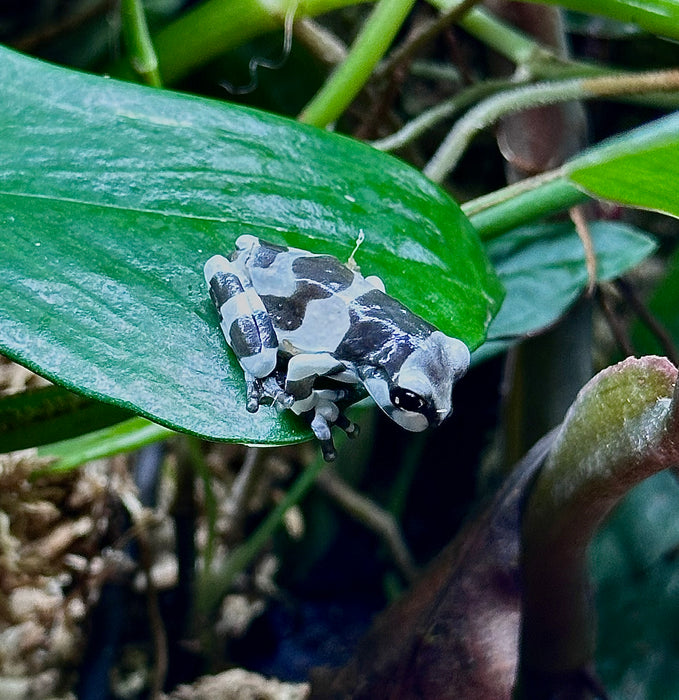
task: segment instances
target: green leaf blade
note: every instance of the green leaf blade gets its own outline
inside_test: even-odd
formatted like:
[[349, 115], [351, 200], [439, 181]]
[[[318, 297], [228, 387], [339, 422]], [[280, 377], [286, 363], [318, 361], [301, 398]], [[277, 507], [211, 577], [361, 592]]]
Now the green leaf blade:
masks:
[[[487, 342], [474, 353], [473, 360], [479, 362], [503, 351], [526, 335], [538, 332], [556, 321], [572, 305], [589, 283], [583, 246], [572, 224], [565, 222], [526, 226], [512, 231], [500, 238], [489, 242], [487, 248], [507, 291], [504, 304], [490, 326]], [[650, 236], [630, 225], [606, 221], [589, 223], [597, 262], [597, 277], [605, 281], [619, 276], [639, 263], [655, 251], [656, 243]]]
[[39, 447], [37, 453], [38, 457], [52, 458], [54, 462], [39, 472], [44, 474], [48, 473], [69, 471], [90, 461], [137, 450], [147, 445], [172, 437], [172, 431], [139, 417], [134, 417], [116, 424], [84, 435]]
[[[612, 18], [620, 22], [636, 24], [650, 32], [669, 37], [679, 38], [679, 2], [675, 0], [645, 0], [641, 2], [637, 0], [599, 0], [595, 3], [583, 0], [544, 0], [539, 0], [543, 4], [552, 4], [570, 10]], [[530, 0], [537, 3], [538, 0]]]
[[0, 232], [4, 254], [0, 259], [0, 349], [9, 356], [75, 391], [131, 409], [161, 424], [213, 439], [270, 444], [306, 439], [310, 433], [300, 420], [263, 407], [254, 417], [245, 411], [242, 372], [226, 346], [205, 288], [201, 267], [212, 254], [229, 252], [242, 233], [348, 259], [361, 228], [367, 238], [355, 257], [363, 273], [382, 276], [389, 292], [445, 332], [460, 338], [473, 348], [480, 344], [502, 297], [501, 287], [469, 222], [447, 195], [415, 170], [362, 144], [266, 114], [172, 93], [157, 91], [55, 68], [1, 49], [0, 138], [4, 154], [0, 177]]
[[570, 180], [589, 193], [598, 197], [622, 203], [631, 206], [658, 211], [679, 217], [679, 192], [676, 186], [679, 176], [679, 112], [645, 126], [609, 140], [567, 163], [565, 167]]
[[102, 428], [130, 418], [131, 414], [117, 406], [96, 402], [72, 393], [58, 386], [49, 386], [0, 397], [0, 454], [63, 440]]

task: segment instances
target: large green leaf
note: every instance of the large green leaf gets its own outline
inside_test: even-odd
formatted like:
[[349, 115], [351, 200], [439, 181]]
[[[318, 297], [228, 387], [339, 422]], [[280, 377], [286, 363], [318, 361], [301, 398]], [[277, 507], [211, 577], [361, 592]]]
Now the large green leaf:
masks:
[[[487, 249], [507, 292], [504, 304], [490, 326], [487, 342], [473, 354], [474, 361], [479, 362], [506, 349], [526, 335], [538, 332], [556, 321], [573, 303], [588, 285], [584, 248], [572, 224], [564, 222], [522, 227], [488, 243]], [[655, 250], [656, 244], [650, 236], [629, 225], [615, 222], [591, 222], [590, 230], [596, 256], [598, 279], [605, 280], [619, 276], [642, 261]]]
[[0, 236], [0, 351], [71, 389], [132, 409], [163, 424], [214, 439], [275, 443], [307, 437], [307, 430], [287, 416], [280, 420], [273, 409], [261, 409], [254, 417], [244, 411], [242, 373], [226, 347], [202, 279], [202, 265], [211, 254], [229, 252], [236, 237], [244, 232], [347, 259], [362, 228], [366, 238], [356, 257], [364, 272], [382, 276], [389, 291], [439, 328], [477, 347], [503, 293], [470, 224], [446, 194], [405, 164], [354, 141], [262, 113], [183, 95], [153, 90], [58, 68], [0, 49]]

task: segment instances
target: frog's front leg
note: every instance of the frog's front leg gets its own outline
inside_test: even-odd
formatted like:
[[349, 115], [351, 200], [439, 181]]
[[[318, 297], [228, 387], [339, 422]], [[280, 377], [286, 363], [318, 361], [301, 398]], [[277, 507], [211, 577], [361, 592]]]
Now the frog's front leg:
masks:
[[247, 388], [246, 408], [250, 412], [256, 412], [262, 403], [279, 403], [285, 407], [290, 407], [294, 401], [293, 397], [287, 395], [275, 378], [278, 349], [278, 340], [270, 319], [261, 299], [254, 289], [246, 270], [222, 256], [216, 254], [206, 262], [204, 272], [211, 298], [219, 314], [221, 328], [227, 343], [236, 355], [244, 372]]
[[293, 396], [295, 400], [291, 408], [295, 413], [307, 416], [312, 430], [320, 443], [324, 458], [328, 461], [334, 460], [336, 453], [331, 432], [332, 426], [336, 425], [345, 431], [349, 437], [356, 437], [358, 433], [358, 426], [347, 419], [337, 406], [337, 402], [347, 397], [347, 391], [343, 389], [315, 389], [314, 384], [319, 377], [325, 376], [339, 382], [354, 384], [360, 381], [354, 371], [328, 353], [302, 354], [294, 356], [289, 361], [285, 385], [286, 393]]

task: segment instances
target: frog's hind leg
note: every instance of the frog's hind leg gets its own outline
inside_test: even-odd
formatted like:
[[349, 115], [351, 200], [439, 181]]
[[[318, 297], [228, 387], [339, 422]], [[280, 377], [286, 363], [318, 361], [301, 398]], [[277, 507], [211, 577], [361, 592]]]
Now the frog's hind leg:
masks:
[[315, 436], [319, 441], [324, 459], [327, 461], [333, 461], [336, 457], [336, 451], [332, 437], [332, 427], [341, 413], [335, 403], [326, 399], [318, 398], [310, 424]]
[[[348, 436], [353, 438], [358, 435], [358, 426], [341, 413], [336, 403], [346, 398], [348, 393], [345, 389], [314, 389], [314, 384], [319, 377], [328, 377], [338, 382], [353, 384], [358, 383], [358, 377], [351, 369], [328, 353], [293, 355], [288, 364], [285, 386], [285, 391], [295, 397], [297, 403], [292, 405], [295, 412], [308, 411], [313, 407], [315, 412], [311, 421], [311, 427], [323, 447], [324, 443], [330, 446], [323, 448], [324, 456], [334, 451], [331, 439], [325, 437], [330, 431], [331, 425], [336, 425], [346, 432]], [[325, 442], [330, 439], [330, 443]]]
[[273, 377], [277, 362], [278, 340], [270, 319], [261, 299], [254, 289], [246, 272], [235, 263], [220, 255], [215, 255], [206, 262], [204, 272], [210, 294], [219, 315], [221, 329], [228, 344], [236, 355], [245, 375], [247, 387], [247, 400], [246, 407], [249, 412], [256, 412], [260, 404], [265, 404], [267, 397], [288, 406], [290, 401]]
[[294, 402], [291, 407], [292, 411], [308, 420], [315, 437], [319, 440], [323, 456], [326, 461], [333, 461], [336, 456], [336, 451], [332, 437], [332, 427], [336, 425], [346, 432], [349, 438], [358, 437], [359, 427], [344, 416], [336, 402], [346, 398], [347, 392], [343, 389], [336, 390], [322, 389], [312, 391], [309, 397]]

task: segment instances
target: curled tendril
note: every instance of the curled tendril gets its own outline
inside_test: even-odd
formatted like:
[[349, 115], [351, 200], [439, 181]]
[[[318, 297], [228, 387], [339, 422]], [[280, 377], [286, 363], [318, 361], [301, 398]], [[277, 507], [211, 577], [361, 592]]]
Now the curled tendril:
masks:
[[249, 83], [243, 86], [236, 86], [232, 83], [225, 81], [220, 82], [220, 85], [226, 89], [230, 94], [237, 95], [244, 95], [253, 92], [258, 86], [258, 69], [263, 68], [271, 70], [278, 70], [284, 65], [290, 55], [292, 44], [294, 20], [297, 8], [297, 3], [292, 3], [286, 12], [284, 22], [284, 35], [282, 51], [278, 59], [268, 59], [257, 56], [251, 58], [248, 65], [250, 79]]

